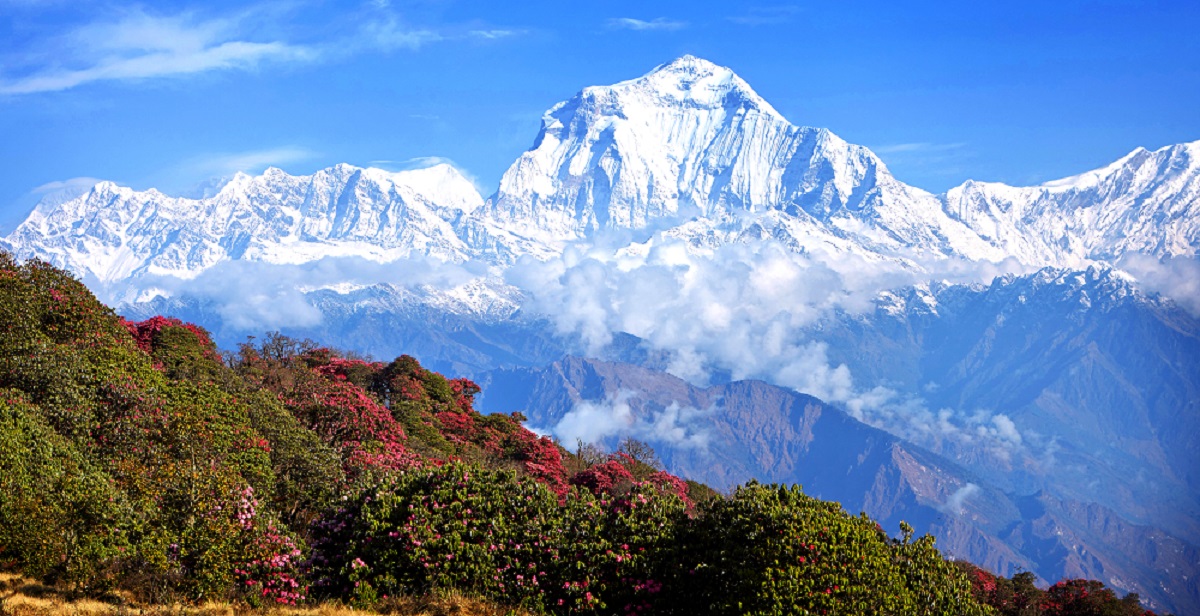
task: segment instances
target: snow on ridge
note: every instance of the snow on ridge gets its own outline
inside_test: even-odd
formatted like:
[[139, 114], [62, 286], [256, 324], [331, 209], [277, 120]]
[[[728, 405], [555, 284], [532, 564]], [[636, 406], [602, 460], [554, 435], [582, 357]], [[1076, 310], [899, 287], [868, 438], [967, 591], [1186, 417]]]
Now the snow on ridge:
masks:
[[1148, 152], [1144, 147], [1137, 147], [1127, 155], [1104, 167], [1064, 178], [1043, 183], [1039, 187], [1055, 191], [1092, 188], [1131, 163], [1135, 158]]
[[202, 200], [168, 196], [156, 190], [139, 191], [102, 181], [85, 194], [49, 207], [40, 206], [5, 239], [20, 257], [38, 257], [104, 283], [149, 273], [190, 278], [221, 261], [242, 258], [279, 263], [299, 263], [334, 255], [359, 256], [380, 262], [418, 254], [455, 262], [468, 259], [467, 249], [451, 227], [453, 221], [484, 203], [471, 181], [448, 164], [397, 172], [341, 164], [306, 176], [291, 176], [274, 167], [255, 177], [239, 172], [213, 196]]
[[[627, 252], [637, 252], [655, 234], [683, 239], [699, 253], [735, 242], [776, 241], [797, 251], [847, 255], [919, 269], [932, 260], [1000, 261], [1012, 256], [1027, 266], [1085, 267], [1096, 262], [1112, 263], [1129, 251], [1159, 256], [1196, 255], [1200, 238], [1200, 141], [1152, 150], [1138, 149], [1106, 167], [1030, 188], [971, 181], [938, 196], [898, 181], [870, 149], [849, 143], [828, 130], [792, 125], [730, 69], [693, 56], [684, 56], [636, 78], [605, 86], [591, 86], [545, 112], [539, 140], [506, 171], [495, 194], [485, 201], [464, 173], [445, 163], [401, 172], [342, 164], [299, 177], [272, 166], [256, 176], [239, 172], [209, 198], [191, 199], [99, 182], [82, 196], [40, 206], [2, 242], [23, 257], [35, 256], [104, 282], [156, 273], [188, 279], [221, 261], [242, 259], [294, 265], [332, 256], [356, 256], [381, 263], [416, 256], [454, 262], [478, 259], [504, 266], [524, 256], [551, 260], [573, 242], [638, 230]], [[460, 290], [443, 298], [450, 304], [505, 302], [481, 292]]]
[[1000, 247], [1026, 264], [1083, 267], [1094, 261], [1114, 262], [1126, 253], [1144, 253], [1159, 257], [1196, 255], [1200, 245], [1200, 141], [1169, 146], [1152, 151], [1141, 148], [1102, 168], [1037, 186], [1016, 187], [998, 183], [967, 182], [940, 196], [947, 210], [988, 241]]

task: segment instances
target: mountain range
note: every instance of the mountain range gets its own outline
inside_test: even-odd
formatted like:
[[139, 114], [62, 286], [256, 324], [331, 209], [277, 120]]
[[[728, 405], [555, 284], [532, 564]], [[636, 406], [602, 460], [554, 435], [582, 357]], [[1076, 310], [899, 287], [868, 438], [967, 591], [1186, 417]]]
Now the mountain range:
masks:
[[[937, 535], [944, 550], [1007, 574], [1025, 567], [1048, 581], [1068, 574], [1094, 577], [1176, 611], [1200, 611], [1200, 473], [1200, 321], [1170, 298], [1149, 292], [1120, 267], [1126, 258], [1195, 259], [1200, 248], [1200, 141], [1131, 153], [1107, 167], [1030, 188], [971, 181], [938, 195], [902, 183], [870, 149], [848, 143], [826, 129], [794, 126], [729, 69], [686, 55], [634, 80], [588, 88], [547, 111], [533, 146], [511, 165], [492, 196], [484, 198], [464, 173], [447, 164], [400, 172], [340, 165], [298, 177], [272, 167], [256, 177], [240, 173], [207, 198], [187, 199], [100, 182], [81, 196], [42, 202], [0, 247], [71, 270], [138, 318], [164, 312], [200, 323], [230, 347], [259, 323], [385, 358], [408, 352], [434, 368], [484, 382], [483, 409], [524, 412], [538, 429], [608, 442], [630, 435], [652, 442], [672, 471], [726, 487], [750, 478], [803, 483], [808, 490], [893, 525], [903, 518]], [[821, 361], [795, 365], [845, 382], [841, 390], [795, 391], [797, 379], [739, 368], [739, 358], [774, 358], [772, 347], [798, 347]], [[729, 324], [692, 331], [683, 323], [637, 326], [639, 311], [678, 291], [704, 286], [712, 305], [644, 313]], [[264, 288], [258, 321], [228, 303], [240, 277]], [[802, 301], [768, 290], [743, 297], [730, 290], [771, 274], [785, 290], [812, 289]], [[548, 301], [534, 272], [575, 293]], [[588, 296], [595, 281], [622, 288], [622, 296]], [[734, 262], [725, 268], [699, 268], [693, 259]], [[860, 298], [844, 286], [868, 278]], [[684, 358], [702, 369], [683, 372]]]
[[1131, 251], [1163, 256], [1195, 255], [1200, 239], [1200, 142], [1134, 152], [1102, 169], [1028, 188], [970, 181], [939, 196], [899, 182], [869, 149], [846, 142], [828, 130], [792, 125], [731, 70], [687, 55], [638, 78], [610, 86], [590, 87], [547, 111], [533, 147], [519, 157], [502, 177], [497, 192], [485, 201], [467, 178], [448, 164], [397, 173], [339, 165], [308, 176], [291, 176], [273, 167], [257, 177], [238, 174], [209, 199], [185, 199], [100, 182], [84, 195], [37, 209], [3, 241], [18, 256], [37, 257], [107, 283], [143, 273], [191, 277], [225, 259], [297, 264], [334, 255], [355, 255], [382, 262], [421, 254], [455, 262], [476, 258], [503, 265], [525, 255], [546, 259], [559, 254], [567, 243], [610, 230], [666, 229], [700, 247], [770, 236], [796, 248], [901, 260], [916, 268], [926, 259], [1003, 260], [1012, 256], [1029, 266], [1079, 267], [1095, 261], [1112, 261]]

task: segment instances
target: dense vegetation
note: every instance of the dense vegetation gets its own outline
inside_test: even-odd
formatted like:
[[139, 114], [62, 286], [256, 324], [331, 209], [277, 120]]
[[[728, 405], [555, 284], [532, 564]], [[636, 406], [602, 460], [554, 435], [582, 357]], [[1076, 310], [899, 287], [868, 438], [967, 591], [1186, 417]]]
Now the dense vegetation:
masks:
[[445, 379], [405, 355], [389, 363], [368, 361], [274, 334], [222, 357], [201, 328], [163, 317], [132, 324], [119, 318], [69, 275], [39, 262], [20, 264], [0, 253], [0, 566], [87, 594], [121, 588], [148, 602], [217, 599], [260, 605], [336, 600], [371, 609], [401, 598], [454, 590], [542, 614], [1139, 614], [1136, 597], [1119, 600], [1096, 582], [1070, 581], [1040, 592], [1026, 576], [1007, 580], [942, 559], [931, 537], [893, 539], [873, 521], [804, 495], [800, 488], [750, 484], [725, 497], [662, 471], [650, 449], [633, 441], [610, 455], [582, 445], [573, 453], [521, 426], [521, 415], [480, 415], [472, 406], [479, 388], [467, 379]]

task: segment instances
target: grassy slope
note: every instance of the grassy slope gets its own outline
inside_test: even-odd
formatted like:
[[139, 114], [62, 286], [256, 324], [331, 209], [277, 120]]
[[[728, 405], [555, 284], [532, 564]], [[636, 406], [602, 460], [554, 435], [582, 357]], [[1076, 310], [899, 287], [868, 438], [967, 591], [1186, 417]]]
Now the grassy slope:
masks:
[[14, 573], [0, 573], [0, 614], [7, 616], [233, 616], [241, 614], [253, 614], [265, 616], [367, 616], [378, 613], [384, 613], [394, 616], [522, 616], [528, 613], [457, 594], [420, 597], [405, 597], [388, 603], [377, 613], [353, 609], [337, 603], [325, 603], [304, 608], [288, 607], [275, 607], [268, 609], [252, 609], [242, 604], [211, 602], [195, 605], [147, 605], [136, 603], [128, 593], [113, 592], [98, 598], [80, 597], [56, 587], [47, 586]]

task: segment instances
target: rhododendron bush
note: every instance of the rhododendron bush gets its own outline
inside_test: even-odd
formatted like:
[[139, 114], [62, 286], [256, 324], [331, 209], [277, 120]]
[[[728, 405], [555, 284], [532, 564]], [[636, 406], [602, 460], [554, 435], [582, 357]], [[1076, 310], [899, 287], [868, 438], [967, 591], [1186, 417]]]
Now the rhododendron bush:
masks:
[[529, 609], [562, 613], [606, 613], [650, 606], [659, 590], [675, 528], [685, 519], [683, 502], [676, 495], [645, 483], [620, 496], [593, 496], [589, 491], [574, 491], [564, 497], [532, 478], [455, 462], [438, 468], [417, 469], [393, 475], [360, 493], [319, 524], [314, 546], [314, 571], [322, 574], [316, 586], [328, 596], [349, 596], [368, 605], [388, 595], [456, 589], [519, 604]]
[[[32, 574], [62, 580], [86, 591], [123, 583], [145, 598], [227, 596], [233, 589], [236, 566], [269, 529], [237, 518], [238, 507], [247, 489], [269, 496], [279, 481], [270, 441], [252, 425], [259, 411], [247, 401], [202, 329], [163, 319], [136, 325], [122, 321], [70, 276], [40, 263], [17, 264], [0, 254], [0, 378], [3, 454], [0, 458], [0, 557]], [[290, 425], [275, 425], [276, 432], [302, 433], [305, 429], [290, 416]]]
[[902, 541], [893, 540], [867, 516], [848, 516], [839, 505], [806, 496], [799, 488], [751, 483], [738, 489], [732, 497], [713, 502], [704, 518], [687, 528], [684, 543], [687, 547], [680, 560], [679, 583], [696, 591], [680, 598], [697, 613], [722, 614], [986, 614], [970, 595], [970, 583], [937, 553], [929, 536], [912, 541], [910, 528]]
[[[142, 601], [238, 600], [253, 606], [305, 603], [315, 597], [373, 607], [399, 596], [452, 590], [550, 614], [826, 613], [831, 614], [986, 613], [981, 604], [1016, 605], [1002, 578], [981, 590], [979, 572], [946, 563], [928, 538], [892, 540], [871, 521], [804, 495], [796, 488], [750, 485], [728, 498], [665, 472], [648, 446], [631, 440], [613, 454], [581, 447], [576, 456], [522, 426], [522, 415], [481, 415], [474, 407], [478, 384], [428, 371], [409, 355], [384, 363], [273, 334], [222, 355], [202, 328], [167, 317], [127, 322], [98, 302], [78, 280], [41, 262], [18, 263], [0, 252], [0, 567], [89, 594], [121, 587]], [[1052, 587], [1022, 606], [1048, 614], [1074, 614], [1113, 606], [1112, 591], [1077, 581]]]
[[1030, 572], [1020, 572], [1009, 578], [998, 576], [968, 563], [959, 561], [954, 564], [967, 574], [972, 585], [973, 593], [979, 602], [994, 608], [996, 614], [1003, 616], [1153, 616], [1153, 612], [1143, 609], [1137, 593], [1131, 593], [1121, 598], [1099, 581], [1078, 579], [1061, 580], [1044, 591], [1035, 585], [1036, 576]]

